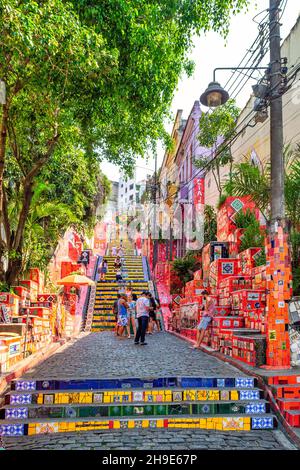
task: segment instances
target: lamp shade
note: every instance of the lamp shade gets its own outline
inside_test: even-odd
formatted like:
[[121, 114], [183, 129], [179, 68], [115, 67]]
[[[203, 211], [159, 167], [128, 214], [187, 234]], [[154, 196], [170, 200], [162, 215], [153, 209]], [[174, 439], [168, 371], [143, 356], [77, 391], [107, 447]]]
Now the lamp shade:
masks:
[[218, 82], [211, 82], [205, 92], [201, 95], [200, 100], [201, 104], [202, 104], [207, 107], [216, 107], [220, 106], [224, 104], [228, 101], [229, 97], [229, 96], [228, 92], [224, 90]]

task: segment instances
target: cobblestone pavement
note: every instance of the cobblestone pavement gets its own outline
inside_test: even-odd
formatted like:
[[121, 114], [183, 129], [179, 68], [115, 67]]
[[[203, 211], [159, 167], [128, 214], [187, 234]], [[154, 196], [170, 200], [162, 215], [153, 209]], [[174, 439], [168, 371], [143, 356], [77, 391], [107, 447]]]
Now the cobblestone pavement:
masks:
[[[241, 372], [232, 366], [227, 364], [202, 352], [190, 350], [188, 343], [167, 333], [159, 333], [147, 337], [148, 346], [143, 347], [134, 345], [132, 340], [115, 338], [111, 332], [82, 334], [78, 339], [68, 343], [52, 356], [28, 372], [25, 376], [39, 379], [64, 378], [143, 377], [187, 375], [202, 376], [241, 376]], [[14, 438], [5, 438], [4, 443], [6, 449], [40, 449], [49, 450], [53, 449], [112, 450], [152, 449], [157, 450], [218, 449], [277, 450], [294, 448], [280, 431], [257, 431], [228, 433], [204, 430], [160, 430], [150, 430], [113, 431], [109, 432], [101, 431], [48, 435]]]
[[165, 332], [157, 333], [151, 336], [147, 335], [147, 346], [143, 347], [133, 345], [133, 339], [117, 339], [112, 332], [86, 334], [82, 335], [79, 339], [67, 344], [52, 356], [41, 364], [29, 371], [25, 376], [37, 378], [70, 378], [129, 377], [171, 376], [182, 375], [217, 376], [238, 376], [245, 375], [233, 367], [202, 352], [191, 350], [187, 342]]

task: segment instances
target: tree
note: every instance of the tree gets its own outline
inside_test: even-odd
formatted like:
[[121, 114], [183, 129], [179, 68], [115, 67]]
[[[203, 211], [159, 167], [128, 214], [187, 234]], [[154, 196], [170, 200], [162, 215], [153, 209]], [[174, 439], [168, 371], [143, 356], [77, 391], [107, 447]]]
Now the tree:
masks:
[[[81, 115], [90, 100], [90, 88], [100, 91], [101, 81], [113, 71], [114, 57], [106, 51], [102, 37], [81, 24], [69, 5], [65, 5], [59, 0], [51, 0], [47, 2], [19, 2], [11, 0], [0, 4], [2, 47], [0, 51], [0, 62], [7, 91], [6, 102], [3, 106], [1, 118], [0, 169], [0, 206], [5, 235], [1, 241], [0, 253], [2, 262], [5, 252], [8, 256], [8, 267], [6, 274], [1, 266], [0, 278], [11, 284], [22, 269], [22, 253], [26, 223], [30, 210], [30, 206], [34, 191], [35, 182], [56, 151], [60, 151], [66, 157], [68, 153], [84, 144], [83, 131], [86, 121]], [[12, 229], [8, 211], [11, 179], [7, 179], [3, 182], [4, 170], [11, 174], [11, 166], [14, 167], [13, 179], [19, 194], [16, 228]], [[6, 156], [9, 156], [9, 164], [6, 165]]]
[[179, 258], [173, 261], [172, 266], [173, 271], [174, 271], [180, 280], [183, 284], [183, 285], [193, 279], [194, 272], [200, 268], [199, 261], [196, 256], [195, 252], [188, 252], [183, 258]]
[[[199, 168], [206, 167], [206, 171], [211, 171], [216, 183], [220, 198], [222, 197], [222, 184], [220, 172], [220, 168], [230, 163], [230, 174], [231, 176], [232, 162], [231, 150], [228, 146], [228, 140], [233, 137], [235, 132], [237, 119], [240, 113], [240, 109], [235, 104], [235, 100], [230, 100], [225, 104], [217, 108], [212, 112], [203, 113], [200, 119], [199, 124], [200, 129], [199, 138], [200, 145], [211, 149], [211, 153], [212, 157], [210, 161], [207, 161], [207, 158], [197, 158], [194, 162], [195, 166]], [[218, 152], [218, 157], [214, 159], [216, 152]]]

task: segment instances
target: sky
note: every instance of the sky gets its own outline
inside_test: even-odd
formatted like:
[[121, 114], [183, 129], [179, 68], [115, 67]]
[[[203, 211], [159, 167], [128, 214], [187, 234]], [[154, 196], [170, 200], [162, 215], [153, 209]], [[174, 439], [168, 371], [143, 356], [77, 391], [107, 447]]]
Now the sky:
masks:
[[[174, 119], [178, 109], [183, 109], [183, 117], [187, 118], [194, 103], [206, 89], [209, 82], [212, 81], [214, 67], [225, 67], [238, 66], [245, 53], [253, 43], [258, 33], [258, 26], [252, 19], [260, 12], [264, 12], [257, 19], [258, 21], [267, 14], [266, 10], [269, 5], [269, 0], [252, 0], [248, 12], [244, 12], [232, 18], [229, 36], [225, 41], [219, 34], [211, 32], [194, 39], [194, 47], [189, 57], [195, 62], [195, 69], [192, 77], [182, 77], [174, 94], [171, 110]], [[282, 25], [281, 32], [281, 38], [285, 39], [296, 22], [300, 11], [300, 5], [297, 6], [298, 0], [287, 0], [287, 5], [281, 20]], [[138, 179], [143, 179], [147, 173], [154, 173], [154, 159], [147, 160], [139, 158], [137, 162], [137, 171]], [[237, 105], [241, 108], [245, 106], [252, 91], [251, 85], [256, 82], [251, 79], [236, 98]], [[107, 176], [114, 175], [114, 181], [118, 180], [119, 172], [117, 167], [107, 162], [101, 162], [101, 169]], [[217, 72], [216, 79], [224, 86], [231, 75], [231, 71]], [[160, 143], [158, 149], [158, 169], [163, 161], [164, 149]], [[172, 131], [173, 122], [165, 122], [165, 127], [168, 132]], [[268, 53], [263, 66], [268, 62]]]

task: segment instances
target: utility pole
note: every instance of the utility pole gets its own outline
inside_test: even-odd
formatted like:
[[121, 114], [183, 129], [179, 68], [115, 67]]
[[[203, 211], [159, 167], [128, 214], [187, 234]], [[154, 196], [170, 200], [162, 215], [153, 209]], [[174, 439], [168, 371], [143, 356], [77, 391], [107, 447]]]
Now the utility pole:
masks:
[[271, 163], [271, 218], [268, 235], [266, 241], [266, 255], [267, 259], [266, 272], [266, 335], [267, 339], [266, 364], [266, 369], [290, 369], [289, 312], [289, 301], [291, 297], [291, 260], [289, 246], [289, 234], [285, 218], [284, 183], [283, 134], [282, 79], [282, 72], [280, 26], [280, 0], [270, 0], [269, 8], [270, 64], [269, 70], [270, 76], [270, 141]]
[[270, 107], [270, 121], [271, 159], [271, 231], [276, 230], [276, 221], [284, 223], [285, 214], [284, 191], [284, 170], [283, 147], [283, 114], [282, 97], [280, 93], [282, 78], [281, 70], [282, 66], [281, 59], [281, 43], [280, 32], [279, 7], [281, 0], [270, 0], [269, 18], [270, 24], [270, 85], [272, 92]]

